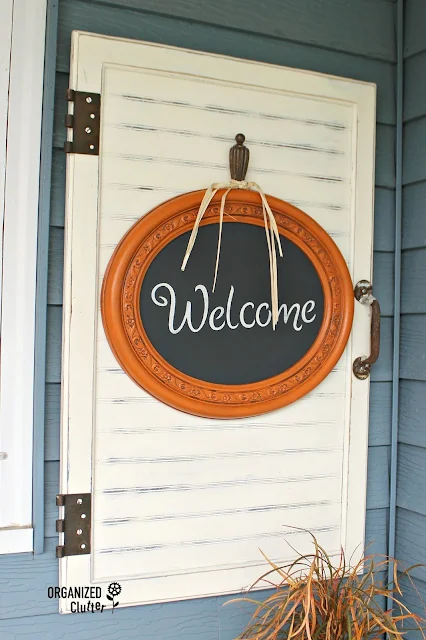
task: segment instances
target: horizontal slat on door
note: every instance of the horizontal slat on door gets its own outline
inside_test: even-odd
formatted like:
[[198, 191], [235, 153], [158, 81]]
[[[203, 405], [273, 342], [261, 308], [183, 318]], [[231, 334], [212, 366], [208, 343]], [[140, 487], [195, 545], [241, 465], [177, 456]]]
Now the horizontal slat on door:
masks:
[[[184, 427], [197, 424], [197, 418], [189, 414], [177, 416], [167, 407], [129, 381], [125, 374], [114, 361], [115, 367], [104, 367], [99, 369], [98, 382], [98, 395], [97, 414], [100, 420], [107, 420], [111, 417], [115, 429], [137, 433], [146, 423], [143, 414], [139, 414], [139, 418], [133, 418], [134, 424], [130, 428], [129, 423], [130, 416], [134, 416], [136, 406], [148, 412], [153, 423], [159, 426], [172, 428], [174, 424]], [[336, 429], [339, 424], [339, 419], [336, 414], [330, 421], [330, 409], [342, 400], [343, 386], [340, 373], [344, 367], [340, 366], [331, 373], [310, 396], [316, 398], [316, 407], [313, 414], [305, 414], [302, 421], [296, 405], [289, 405], [286, 409], [285, 417], [268, 419], [268, 413], [253, 420], [244, 419], [240, 424], [280, 424], [291, 428], [295, 423], [309, 427], [318, 422], [327, 425], [333, 423]], [[126, 426], [122, 426], [119, 419], [119, 426], [115, 425], [119, 415], [123, 415]]]
[[[119, 11], [114, 7], [72, 1], [68, 1], [62, 6], [59, 25], [57, 69], [65, 72], [69, 70], [70, 34], [73, 29], [77, 29], [114, 36], [147, 41], [204, 51], [315, 71], [352, 78], [358, 80], [378, 83], [378, 122], [395, 124], [394, 73], [393, 64], [369, 59], [365, 56], [365, 37], [361, 39], [364, 56], [360, 57], [354, 55], [315, 48], [309, 45], [283, 41], [273, 38], [173, 19], [146, 13], [142, 17], [128, 11]], [[364, 24], [368, 24], [368, 11]]]
[[[367, 523], [370, 511], [383, 510], [387, 508], [389, 504], [388, 469], [389, 469], [389, 447], [383, 446], [374, 446], [369, 448], [368, 461], [367, 513]], [[56, 497], [59, 487], [59, 462], [45, 462], [45, 489], [46, 515], [45, 528], [47, 537], [55, 537], [57, 540], [56, 525], [56, 519], [58, 516], [58, 509], [56, 505]], [[376, 539], [375, 535], [371, 534], [369, 540]], [[379, 518], [378, 513], [374, 517]]]
[[[262, 514], [255, 518], [253, 513], [247, 514], [245, 519], [238, 514], [223, 520], [213, 516], [203, 519], [193, 519], [189, 522], [176, 520], [170, 523], [165, 521], [161, 528], [157, 522], [123, 524], [120, 528], [102, 527], [95, 520], [94, 525], [97, 532], [97, 547], [93, 555], [94, 571], [98, 579], [113, 577], [118, 580], [129, 575], [146, 577], [186, 575], [193, 572], [206, 574], [223, 569], [238, 569], [243, 563], [245, 567], [264, 566], [264, 559], [261, 553], [253, 553], [253, 549], [261, 547], [262, 551], [275, 562], [287, 561], [294, 557], [294, 552], [287, 543], [302, 549], [309, 549], [310, 534], [301, 532], [307, 517], [300, 509], [292, 513], [276, 511]], [[309, 529], [331, 553], [339, 552], [340, 546], [339, 506], [332, 508], [316, 507], [317, 513], [310, 509], [310, 519], [315, 517], [315, 525]]]
[[[390, 126], [378, 125], [377, 130], [377, 139], [376, 152], [377, 156], [376, 171], [376, 186], [391, 189], [395, 186], [393, 154], [395, 139], [395, 128]], [[278, 148], [274, 151], [265, 147], [265, 151], [271, 164], [275, 156], [283, 163], [285, 156], [285, 148]], [[299, 166], [288, 170], [288, 176], [298, 171], [310, 172], [308, 161], [312, 158], [305, 155]], [[126, 138], [130, 139], [137, 134], [138, 129], [135, 125], [135, 129], [121, 132], [123, 140], [123, 153], [125, 153]], [[149, 166], [150, 158], [157, 155], [151, 153], [153, 146], [145, 147], [149, 153], [142, 153], [139, 160], [145, 162], [145, 166]], [[176, 162], [181, 158], [176, 158], [175, 164], [171, 165], [177, 173], [175, 177], [178, 181], [179, 168], [183, 172], [188, 169], [184, 164], [184, 157], [181, 163]], [[215, 175], [228, 168], [219, 165], [218, 167], [210, 167], [211, 175]], [[58, 146], [62, 147], [66, 135], [59, 130], [57, 142]], [[262, 154], [258, 154], [258, 159], [255, 165], [251, 165], [254, 171], [256, 164], [260, 163]], [[256, 144], [255, 140], [247, 141], [254, 150]], [[179, 183], [182, 193], [186, 190], [184, 184]], [[317, 190], [320, 196], [322, 184], [318, 183]], [[210, 148], [214, 148], [214, 140], [208, 142]], [[172, 196], [165, 191], [164, 200]], [[330, 163], [330, 177], [334, 177]], [[143, 130], [145, 126], [142, 122], [139, 130]], [[291, 140], [282, 140], [283, 145]], [[145, 186], [152, 187], [151, 183], [147, 182]], [[322, 171], [327, 171], [327, 163]], [[287, 173], [283, 169], [283, 179]], [[129, 171], [132, 168], [129, 160]], [[175, 143], [179, 144], [179, 136]], [[319, 177], [325, 177], [322, 172]], [[150, 178], [148, 172], [146, 179]], [[222, 176], [226, 178], [227, 172]], [[334, 160], [338, 161], [338, 155]], [[316, 174], [312, 174], [314, 180]]]
[[[375, 191], [375, 231], [374, 246], [375, 252], [390, 252], [394, 250], [395, 192], [390, 189], [378, 187]], [[55, 149], [53, 153], [53, 161], [52, 174], [53, 180], [51, 210], [51, 225], [60, 227], [64, 227], [64, 200], [65, 178], [65, 155], [63, 151]], [[200, 185], [201, 188], [206, 185]], [[165, 200], [167, 196], [165, 193]]]
[[[390, 445], [391, 408], [391, 382], [372, 382], [370, 393], [370, 413], [369, 446]], [[45, 460], [50, 461], [59, 460], [59, 443], [60, 399], [61, 390], [59, 383], [47, 383], [46, 388], [46, 424], [45, 447]], [[405, 413], [412, 409], [412, 417], [414, 421], [418, 413], [415, 408], [416, 402], [424, 397], [425, 419], [426, 421], [426, 387], [418, 390], [407, 391], [407, 399], [406, 403], [404, 385], [422, 385], [422, 383], [414, 383], [403, 381], [401, 390], [402, 398], [400, 433], [404, 433], [404, 419]], [[422, 423], [419, 418], [417, 422], [418, 428], [416, 432], [421, 439], [423, 432]], [[411, 397], [411, 393], [416, 393], [416, 401]], [[407, 421], [411, 423], [411, 415], [408, 414]], [[415, 438], [415, 433], [408, 430]]]
[[[255, 0], [246, 0], [243, 12], [239, 0], [228, 0], [225, 6], [222, 0], [200, 0], [195, 4], [189, 0], [182, 0], [178, 3], [171, 3], [167, 0], [109, 0], [107, 4], [146, 12], [150, 11], [168, 16], [244, 31], [253, 32], [292, 41], [299, 41], [340, 51], [351, 52], [374, 58], [390, 61], [395, 59], [395, 42], [391, 37], [394, 18], [392, 4], [373, 3], [369, 0], [360, 0], [355, 4], [348, 4], [342, 14], [340, 0], [318, 0], [314, 4], [309, 0], [287, 0], [284, 6], [279, 0], [267, 0], [262, 6]], [[144, 20], [144, 14], [130, 13], [135, 22]], [[96, 0], [96, 4], [105, 4], [100, 0]]]
[[[100, 464], [113, 465], [119, 475], [126, 467], [134, 470], [140, 463], [149, 473], [150, 482], [158, 482], [154, 478], [162, 474], [161, 463], [169, 463], [188, 470], [188, 475], [196, 474], [201, 479], [201, 473], [193, 471], [204, 462], [227, 468], [229, 459], [252, 458], [257, 473], [265, 463], [262, 457], [270, 458], [271, 463], [294, 473], [299, 471], [294, 459], [299, 455], [309, 460], [316, 453], [318, 459], [306, 465], [312, 472], [318, 465], [323, 466], [321, 458], [338, 451], [341, 445], [336, 439], [337, 421], [322, 422], [311, 417], [299, 421], [298, 430], [291, 434], [291, 442], [277, 440], [284, 433], [290, 434], [295, 416], [282, 413], [272, 417], [267, 414], [257, 417], [223, 421], [173, 415], [175, 420], [160, 426], [156, 420], [150, 421], [136, 415], [137, 401], [132, 402], [123, 398], [121, 402], [100, 401], [97, 407], [97, 415], [100, 420], [99, 433], [102, 434], [96, 456]], [[122, 424], [115, 422], [114, 406], [119, 407], [124, 419]], [[134, 441], [133, 457], [126, 456], [129, 441]], [[102, 423], [107, 411], [111, 414], [112, 420]], [[129, 423], [125, 418], [132, 412], [135, 418]], [[265, 465], [264, 472], [267, 474], [273, 470]], [[236, 473], [231, 464], [228, 470], [230, 474]], [[100, 411], [99, 404], [103, 405]]]

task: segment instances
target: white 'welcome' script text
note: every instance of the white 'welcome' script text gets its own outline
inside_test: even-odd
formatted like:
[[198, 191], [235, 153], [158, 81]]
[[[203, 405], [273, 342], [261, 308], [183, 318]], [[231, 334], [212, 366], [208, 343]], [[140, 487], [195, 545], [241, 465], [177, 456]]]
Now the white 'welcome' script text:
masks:
[[[210, 310], [210, 300], [207, 288], [199, 283], [194, 289], [194, 293], [201, 296], [203, 307], [202, 316], [196, 327], [192, 317], [192, 300], [187, 300], [184, 314], [179, 325], [176, 316], [176, 293], [170, 284], [163, 282], [152, 288], [151, 298], [155, 305], [162, 307], [169, 306], [168, 329], [173, 334], [178, 334], [187, 325], [191, 332], [198, 333], [207, 324], [214, 331], [221, 331], [226, 326], [233, 330], [238, 328], [251, 329], [256, 325], [263, 328], [268, 326], [271, 322], [271, 311], [268, 303], [263, 302], [257, 306], [251, 301], [245, 302], [239, 310], [232, 307], [235, 289], [231, 285], [226, 306], [216, 306]], [[315, 301], [309, 300], [302, 305], [296, 302], [290, 306], [283, 304], [279, 306], [278, 325], [281, 320], [285, 324], [292, 323], [293, 329], [298, 332], [302, 330], [304, 325], [312, 323], [316, 319], [315, 306]], [[160, 290], [169, 295], [159, 295]]]

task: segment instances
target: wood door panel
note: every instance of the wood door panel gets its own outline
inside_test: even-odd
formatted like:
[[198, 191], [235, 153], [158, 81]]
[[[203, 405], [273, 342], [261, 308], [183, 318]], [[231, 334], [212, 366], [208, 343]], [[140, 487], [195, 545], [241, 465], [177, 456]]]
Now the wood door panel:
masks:
[[[228, 178], [228, 150], [236, 133], [243, 130], [252, 155], [247, 179], [260, 183], [264, 191], [303, 210], [325, 229], [339, 247], [353, 282], [371, 276], [375, 88], [368, 84], [184, 50], [75, 33], [70, 83], [72, 88], [102, 93], [101, 157], [68, 157], [65, 282], [61, 486], [63, 492], [92, 491], [93, 504], [92, 555], [62, 560], [62, 584], [102, 583], [120, 577], [124, 586], [119, 605], [172, 600], [239, 591], [259, 574], [259, 546], [277, 560], [291, 558], [286, 538], [302, 552], [310, 548], [309, 536], [290, 528], [296, 526], [312, 530], [333, 554], [343, 545], [348, 553], [361, 548], [364, 535], [369, 384], [352, 378], [351, 361], [369, 349], [369, 310], [355, 306], [354, 327], [346, 349], [325, 380], [302, 399], [277, 411], [254, 418], [224, 421], [184, 414], [153, 398], [123, 373], [108, 344], [100, 318], [100, 291], [108, 261], [123, 236], [137, 220], [165, 200]], [[61, 610], [70, 610], [65, 600]]]

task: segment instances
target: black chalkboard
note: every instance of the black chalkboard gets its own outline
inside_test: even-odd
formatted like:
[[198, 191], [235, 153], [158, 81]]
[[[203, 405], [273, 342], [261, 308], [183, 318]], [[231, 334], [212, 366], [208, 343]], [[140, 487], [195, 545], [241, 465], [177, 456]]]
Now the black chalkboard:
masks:
[[[284, 258], [278, 256], [279, 302], [282, 306], [277, 328], [273, 330], [270, 318], [270, 287], [269, 259], [264, 228], [251, 224], [227, 222], [223, 229], [220, 263], [216, 291], [212, 294], [212, 285], [217, 246], [218, 224], [210, 224], [200, 228], [195, 245], [185, 271], [180, 270], [190, 233], [185, 233], [171, 241], [154, 259], [143, 280], [140, 297], [140, 308], [142, 324], [151, 343], [164, 359], [181, 372], [204, 381], [217, 384], [248, 384], [264, 380], [281, 373], [297, 362], [310, 348], [319, 332], [324, 312], [324, 294], [317, 272], [305, 253], [289, 240], [281, 236]], [[185, 314], [190, 305], [192, 330], [188, 324], [189, 313]]]

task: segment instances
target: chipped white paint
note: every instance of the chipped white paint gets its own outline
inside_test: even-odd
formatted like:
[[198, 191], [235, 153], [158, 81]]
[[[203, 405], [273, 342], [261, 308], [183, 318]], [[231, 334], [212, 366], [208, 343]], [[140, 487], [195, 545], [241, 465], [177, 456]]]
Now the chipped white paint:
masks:
[[172, 600], [239, 591], [259, 575], [262, 563], [259, 547], [275, 560], [291, 559], [293, 552], [287, 542], [305, 552], [310, 546], [309, 536], [293, 528], [311, 529], [332, 554], [343, 545], [348, 555], [361, 553], [364, 537], [369, 383], [352, 379], [351, 361], [369, 350], [369, 310], [357, 307], [351, 340], [341, 360], [325, 381], [305, 398], [277, 412], [237, 422], [208, 420], [177, 412], [141, 391], [120, 369], [106, 341], [100, 317], [99, 294], [103, 274], [116, 244], [137, 219], [165, 199], [228, 178], [227, 152], [237, 131], [244, 131], [252, 158], [247, 179], [260, 182], [265, 191], [302, 207], [332, 235], [346, 259], [354, 281], [371, 276], [375, 87], [367, 84], [290, 69], [125, 40], [75, 33], [73, 37], [71, 88], [102, 93], [101, 157], [69, 156], [67, 168], [67, 197], [63, 372], [61, 492], [93, 492], [93, 555], [61, 560], [61, 585], [104, 583], [114, 578], [123, 584], [120, 605]]

